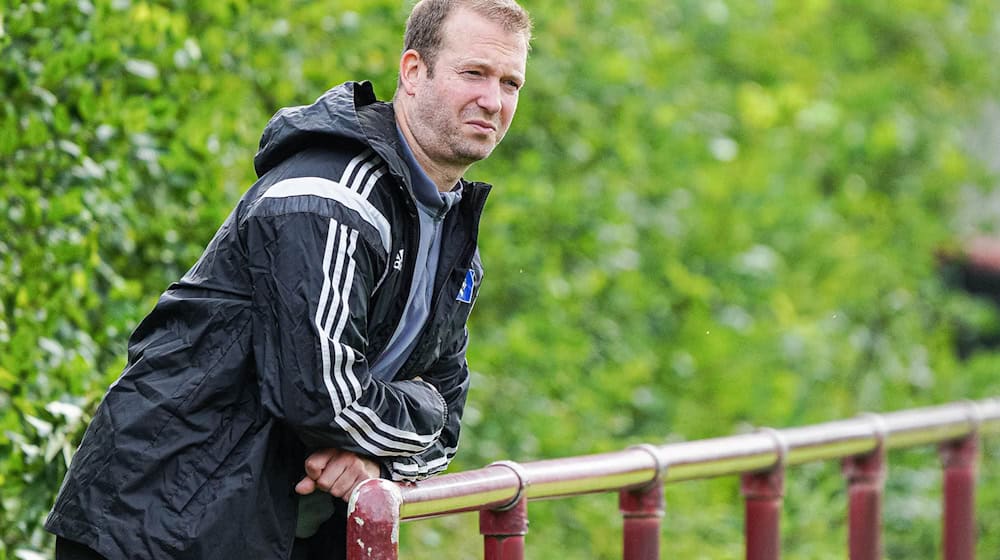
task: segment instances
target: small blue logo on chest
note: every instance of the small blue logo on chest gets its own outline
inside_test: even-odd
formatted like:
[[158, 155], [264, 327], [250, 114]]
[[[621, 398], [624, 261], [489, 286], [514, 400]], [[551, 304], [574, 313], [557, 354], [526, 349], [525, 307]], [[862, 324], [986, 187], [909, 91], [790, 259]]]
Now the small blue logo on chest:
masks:
[[467, 272], [463, 283], [455, 300], [465, 303], [472, 303], [473, 291], [475, 280], [475, 271], [470, 268]]

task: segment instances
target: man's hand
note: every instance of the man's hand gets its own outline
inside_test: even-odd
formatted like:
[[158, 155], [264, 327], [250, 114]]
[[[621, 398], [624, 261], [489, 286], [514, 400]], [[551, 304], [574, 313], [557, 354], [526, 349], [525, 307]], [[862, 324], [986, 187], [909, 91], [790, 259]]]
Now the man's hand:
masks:
[[355, 487], [363, 481], [380, 476], [380, 468], [378, 464], [368, 458], [346, 451], [334, 448], [325, 448], [311, 454], [305, 461], [305, 468], [306, 476], [296, 485], [295, 490], [298, 494], [305, 495], [310, 494], [318, 489], [347, 501]]

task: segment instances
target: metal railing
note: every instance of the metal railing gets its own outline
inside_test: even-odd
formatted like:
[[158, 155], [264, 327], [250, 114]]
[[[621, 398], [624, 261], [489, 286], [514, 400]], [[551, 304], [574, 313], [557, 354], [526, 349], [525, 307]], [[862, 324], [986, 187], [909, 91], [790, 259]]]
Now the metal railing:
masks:
[[973, 499], [979, 435], [1000, 432], [1000, 398], [880, 414], [865, 414], [852, 419], [779, 430], [767, 428], [748, 434], [664, 445], [640, 445], [616, 452], [523, 463], [501, 461], [481, 469], [439, 476], [414, 484], [398, 484], [383, 480], [368, 480], [357, 488], [350, 500], [348, 526], [348, 559], [397, 560], [399, 522], [479, 510], [486, 560], [518, 560], [524, 558], [524, 537], [527, 532], [527, 501], [618, 490], [620, 508], [624, 517], [623, 556], [626, 560], [658, 559], [660, 522], [664, 509], [663, 484], [688, 480], [740, 475], [745, 506], [746, 556], [749, 560], [776, 560], [780, 554], [779, 522], [786, 467], [805, 463], [841, 459], [848, 486], [848, 547], [851, 560], [881, 559], [881, 500], [886, 470], [886, 454], [888, 450], [934, 444], [940, 444], [944, 472], [943, 553], [945, 560], [973, 560], [975, 547]]

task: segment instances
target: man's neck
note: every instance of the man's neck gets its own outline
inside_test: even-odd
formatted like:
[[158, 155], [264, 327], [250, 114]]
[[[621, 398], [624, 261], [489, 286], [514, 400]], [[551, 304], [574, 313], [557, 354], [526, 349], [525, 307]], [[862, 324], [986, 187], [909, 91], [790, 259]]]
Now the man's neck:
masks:
[[428, 157], [412, 134], [403, 116], [397, 110], [396, 115], [396, 123], [415, 160], [435, 185], [439, 192], [450, 192], [463, 175], [467, 168], [457, 169], [446, 166], [437, 165]]

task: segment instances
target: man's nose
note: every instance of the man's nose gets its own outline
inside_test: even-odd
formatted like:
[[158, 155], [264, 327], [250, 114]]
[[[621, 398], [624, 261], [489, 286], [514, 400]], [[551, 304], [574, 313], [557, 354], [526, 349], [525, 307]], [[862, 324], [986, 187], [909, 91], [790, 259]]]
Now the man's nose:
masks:
[[481, 92], [477, 101], [479, 106], [491, 114], [499, 113], [502, 108], [501, 88], [499, 81], [488, 81]]

